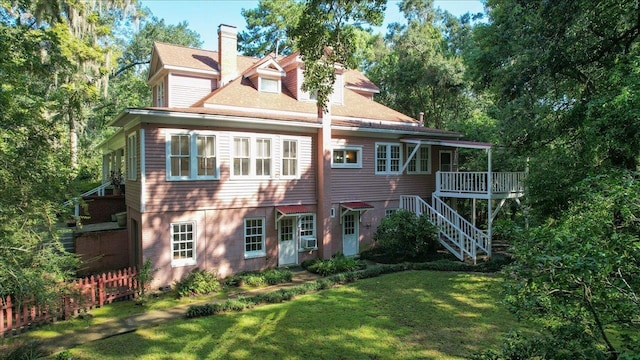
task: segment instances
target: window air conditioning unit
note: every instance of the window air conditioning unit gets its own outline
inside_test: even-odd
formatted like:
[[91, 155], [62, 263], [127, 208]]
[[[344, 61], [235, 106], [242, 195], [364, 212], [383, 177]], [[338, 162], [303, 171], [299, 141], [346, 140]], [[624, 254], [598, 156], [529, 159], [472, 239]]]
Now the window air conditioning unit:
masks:
[[316, 238], [303, 238], [302, 241], [303, 248], [308, 249], [313, 249], [317, 248], [317, 242]]

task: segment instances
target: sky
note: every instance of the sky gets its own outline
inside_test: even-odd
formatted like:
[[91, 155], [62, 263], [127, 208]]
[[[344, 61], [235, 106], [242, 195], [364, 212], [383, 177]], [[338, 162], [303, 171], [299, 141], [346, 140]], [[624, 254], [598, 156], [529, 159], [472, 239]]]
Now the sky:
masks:
[[[203, 48], [209, 50], [217, 50], [217, 29], [220, 24], [236, 26], [239, 32], [245, 30], [246, 22], [241, 13], [241, 9], [250, 9], [257, 8], [259, 1], [247, 0], [200, 0], [196, 1], [190, 0], [141, 0], [142, 6], [149, 8], [156, 17], [164, 19], [166, 24], [177, 24], [182, 21], [187, 21], [190, 29], [197, 32], [204, 43]], [[482, 0], [435, 0], [434, 5], [457, 16], [468, 12], [475, 13], [484, 11]], [[383, 26], [379, 29], [379, 33], [385, 33], [388, 24], [395, 22], [404, 22], [404, 18], [398, 10], [398, 1], [389, 0], [388, 3]]]

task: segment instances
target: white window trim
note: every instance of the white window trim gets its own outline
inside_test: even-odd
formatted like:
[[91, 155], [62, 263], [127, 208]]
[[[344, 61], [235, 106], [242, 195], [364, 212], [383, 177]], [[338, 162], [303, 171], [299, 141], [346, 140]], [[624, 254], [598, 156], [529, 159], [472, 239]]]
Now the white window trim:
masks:
[[[166, 174], [166, 181], [184, 181], [207, 180], [218, 180], [220, 175], [219, 139], [219, 135], [215, 132], [209, 131], [191, 131], [167, 130], [165, 136], [165, 152]], [[185, 135], [189, 136], [189, 142], [190, 150], [189, 154], [190, 160], [189, 176], [171, 176], [171, 137], [177, 135]], [[215, 138], [214, 147], [215, 145], [216, 161], [215, 174], [199, 176], [197, 172], [198, 155], [197, 154], [197, 136], [214, 136]]]
[[[400, 174], [402, 169], [403, 163], [403, 147], [400, 143], [384, 142], [376, 142], [374, 148], [374, 169], [376, 175], [396, 175]], [[386, 157], [387, 162], [384, 171], [378, 171], [378, 153], [377, 149], [379, 145], [387, 146]], [[391, 146], [395, 146], [399, 147], [399, 166], [398, 171], [390, 171], [391, 165]]]
[[[197, 264], [197, 230], [195, 221], [182, 221], [170, 223], [170, 247], [171, 255], [170, 253], [171, 261], [171, 266], [174, 267], [188, 266], [192, 266]], [[193, 240], [193, 257], [188, 259], [183, 259], [173, 260], [173, 238], [174, 234], [173, 229], [174, 225], [185, 225], [188, 224], [192, 224]]]
[[[335, 146], [332, 151], [331, 160], [331, 168], [362, 168], [362, 146]], [[353, 164], [347, 163], [334, 163], [334, 151], [356, 151], [357, 157], [357, 162]]]
[[[245, 259], [257, 258], [266, 256], [266, 241], [265, 243], [266, 235], [266, 217], [253, 217], [251, 218], [244, 218], [243, 225], [243, 241], [242, 245]], [[252, 220], [261, 220], [262, 224], [261, 244], [262, 250], [256, 251], [246, 251], [247, 237], [247, 222]]]
[[[235, 133], [230, 135], [230, 163], [229, 161], [230, 175], [230, 179], [270, 179], [275, 178], [274, 172], [275, 174], [274, 164], [276, 160], [274, 144], [276, 143], [276, 136], [265, 134], [239, 133]], [[235, 175], [234, 172], [235, 144], [235, 138], [249, 138], [249, 175]], [[270, 169], [270, 175], [256, 175], [257, 146], [257, 141], [262, 139], [270, 140], [270, 152], [271, 156]]]
[[[280, 93], [281, 91], [281, 80], [280, 78], [276, 78], [260, 76], [258, 78], [258, 89], [260, 92], [271, 93]], [[262, 88], [263, 82], [265, 80], [269, 80], [276, 81], [277, 85], [277, 89], [276, 91], [272, 91], [266, 90]]]
[[[431, 145], [423, 145], [407, 144], [407, 155], [412, 153], [413, 149], [409, 149], [414, 146], [419, 146], [420, 148], [416, 153], [412, 160], [416, 161], [416, 171], [410, 171], [408, 166], [407, 169], [407, 174], [431, 174]], [[427, 166], [427, 170], [423, 170], [421, 167], [421, 150], [426, 147], [428, 150], [429, 157]]]
[[397, 212], [400, 209], [396, 208], [389, 208], [385, 209], [385, 217], [389, 217], [393, 214]]
[[137, 132], [132, 132], [127, 138], [127, 180], [133, 181], [137, 180]]
[[[280, 145], [279, 159], [280, 163], [280, 175], [282, 179], [300, 179], [301, 177], [300, 170], [301, 150], [301, 146], [302, 141], [299, 138], [287, 137], [281, 140]], [[296, 175], [283, 175], [284, 163], [284, 141], [291, 141], [296, 142], [296, 169], [295, 167]]]

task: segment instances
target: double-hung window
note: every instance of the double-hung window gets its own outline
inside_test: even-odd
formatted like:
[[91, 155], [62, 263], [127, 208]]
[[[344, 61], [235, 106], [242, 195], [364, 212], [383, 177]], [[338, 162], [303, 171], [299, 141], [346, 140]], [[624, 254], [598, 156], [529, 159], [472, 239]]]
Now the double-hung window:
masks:
[[256, 176], [265, 176], [267, 177], [271, 176], [271, 139], [263, 138], [257, 138], [256, 141], [256, 147], [255, 166]]
[[195, 222], [179, 222], [170, 224], [171, 242], [171, 265], [175, 267], [179, 266], [196, 265], [196, 239]]
[[244, 222], [244, 249], [245, 258], [261, 257], [266, 255], [265, 246], [265, 218], [246, 218]]
[[215, 134], [208, 132], [188, 132], [184, 133], [168, 133], [166, 149], [167, 157], [167, 180], [198, 180], [217, 179], [219, 174], [218, 167], [218, 162], [216, 153], [217, 145]]
[[237, 136], [233, 137], [232, 160], [232, 174], [234, 178], [253, 177], [272, 177], [272, 139], [265, 137], [257, 137], [253, 135], [248, 136]]
[[337, 168], [362, 168], [362, 148], [355, 146], [346, 146], [344, 147], [334, 147], [333, 151], [332, 162], [332, 167]]
[[[414, 174], [429, 174], [431, 170], [430, 167], [430, 146], [426, 145], [420, 145], [420, 147], [412, 158], [408, 160], [407, 169], [407, 173]], [[414, 152], [417, 145], [409, 144], [411, 145], [407, 145], [407, 156], [409, 156]]]
[[235, 137], [233, 140], [233, 176], [250, 176], [250, 138], [246, 137]]
[[401, 169], [401, 162], [402, 156], [400, 144], [394, 143], [376, 143], [375, 174], [398, 174]]
[[136, 180], [137, 176], [137, 134], [138, 133], [134, 132], [127, 137], [127, 145], [126, 149], [127, 153], [127, 180]]
[[298, 149], [298, 141], [290, 139], [284, 139], [282, 142], [282, 166], [281, 168], [282, 176], [288, 178], [294, 178], [299, 176], [298, 171], [298, 158], [299, 154]]

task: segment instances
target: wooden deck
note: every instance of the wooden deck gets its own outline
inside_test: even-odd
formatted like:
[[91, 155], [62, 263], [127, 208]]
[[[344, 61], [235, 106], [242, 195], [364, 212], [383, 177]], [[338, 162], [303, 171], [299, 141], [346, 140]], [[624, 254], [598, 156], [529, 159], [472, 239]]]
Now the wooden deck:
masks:
[[464, 198], [487, 199], [503, 199], [518, 198], [523, 196], [525, 191], [524, 182], [526, 172], [494, 172], [490, 178], [487, 172], [439, 172], [436, 173], [436, 189], [435, 194], [441, 197]]

